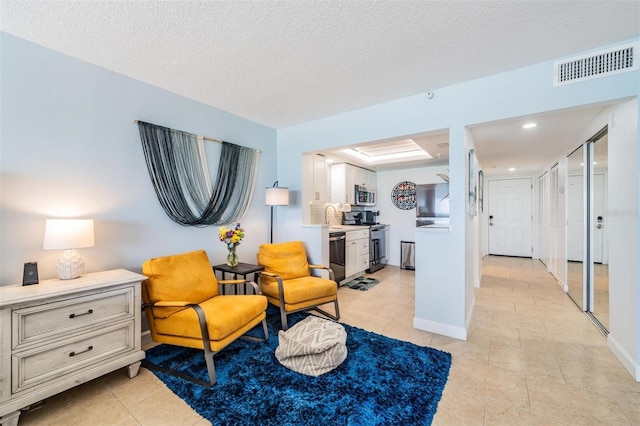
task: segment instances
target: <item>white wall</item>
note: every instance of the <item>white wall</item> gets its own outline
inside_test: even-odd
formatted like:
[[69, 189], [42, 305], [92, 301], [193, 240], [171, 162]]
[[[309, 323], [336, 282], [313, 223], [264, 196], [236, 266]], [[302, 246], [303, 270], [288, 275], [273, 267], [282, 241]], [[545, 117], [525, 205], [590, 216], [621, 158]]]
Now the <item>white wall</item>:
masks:
[[448, 166], [438, 166], [434, 167], [427, 167], [377, 172], [376, 176], [377, 188], [377, 196], [378, 200], [375, 209], [380, 210], [379, 223], [390, 225], [390, 240], [388, 243], [390, 246], [390, 257], [387, 264], [396, 265], [400, 265], [400, 241], [415, 241], [415, 229], [416, 213], [415, 209], [407, 210], [402, 210], [398, 208], [392, 203], [391, 194], [394, 187], [399, 183], [403, 181], [410, 181], [416, 184], [443, 183], [444, 181], [436, 174], [441, 173], [448, 174]]
[[609, 137], [608, 210], [607, 215], [609, 230], [609, 275], [610, 333], [608, 337], [608, 345], [634, 377], [640, 382], [640, 279], [639, 264], [640, 254], [639, 247], [640, 177], [639, 170], [640, 158], [638, 126], [638, 97], [608, 110]]
[[[271, 186], [276, 177], [276, 131], [264, 126], [41, 47], [0, 32], [2, 71], [1, 75], [0, 160], [1, 171], [0, 254], [0, 284], [21, 283], [24, 262], [38, 261], [40, 279], [54, 278], [59, 251], [42, 249], [45, 219], [52, 217], [83, 217], [95, 219], [95, 247], [79, 250], [85, 260], [87, 272], [122, 267], [139, 272], [144, 259], [202, 248], [207, 249], [211, 262], [222, 263], [225, 258], [225, 247], [217, 238], [217, 227], [197, 228], [180, 226], [169, 219], [159, 205], [147, 171], [135, 119], [221, 139], [262, 150], [254, 198], [242, 223], [247, 236], [237, 250], [241, 261], [254, 262], [258, 244], [269, 239], [269, 210], [264, 204], [264, 188]], [[208, 142], [207, 146], [212, 162], [220, 145]]]

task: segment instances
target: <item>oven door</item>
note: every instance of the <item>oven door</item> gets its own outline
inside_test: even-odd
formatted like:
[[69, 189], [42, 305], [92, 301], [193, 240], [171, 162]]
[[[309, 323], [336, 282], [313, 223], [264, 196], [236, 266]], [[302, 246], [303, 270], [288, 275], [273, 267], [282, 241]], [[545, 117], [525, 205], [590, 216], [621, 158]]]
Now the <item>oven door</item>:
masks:
[[387, 264], [386, 253], [386, 227], [374, 227], [376, 226], [370, 228], [370, 243], [369, 247], [370, 253], [370, 266], [367, 272], [371, 273], [383, 268]]
[[337, 233], [330, 233], [329, 241], [330, 257], [330, 267], [333, 271], [336, 282], [339, 283], [345, 278], [345, 248], [346, 236], [344, 232]]

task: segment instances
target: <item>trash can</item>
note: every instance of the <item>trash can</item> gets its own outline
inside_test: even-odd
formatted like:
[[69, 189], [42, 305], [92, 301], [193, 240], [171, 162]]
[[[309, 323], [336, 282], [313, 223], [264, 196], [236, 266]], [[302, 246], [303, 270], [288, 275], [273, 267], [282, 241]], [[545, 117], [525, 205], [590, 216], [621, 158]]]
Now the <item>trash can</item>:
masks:
[[411, 270], [415, 270], [415, 242], [411, 241], [401, 241], [400, 258], [401, 256], [400, 265], [401, 269]]

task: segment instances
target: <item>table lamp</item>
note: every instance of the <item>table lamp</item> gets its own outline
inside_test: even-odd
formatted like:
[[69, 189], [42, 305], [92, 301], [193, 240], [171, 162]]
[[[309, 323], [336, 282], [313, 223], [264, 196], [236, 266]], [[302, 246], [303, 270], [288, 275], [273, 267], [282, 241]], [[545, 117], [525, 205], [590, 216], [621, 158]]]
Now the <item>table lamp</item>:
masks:
[[271, 219], [270, 238], [270, 242], [273, 243], [273, 207], [278, 206], [289, 205], [289, 193], [288, 188], [284, 187], [278, 187], [278, 180], [272, 185], [274, 187], [266, 188], [265, 193], [265, 203], [267, 206], [271, 206]]
[[90, 247], [94, 247], [94, 221], [91, 219], [47, 219], [46, 222], [43, 249], [61, 249], [65, 250], [56, 266], [57, 276], [63, 280], [78, 278], [82, 273], [84, 269], [84, 261], [79, 255], [76, 249]]

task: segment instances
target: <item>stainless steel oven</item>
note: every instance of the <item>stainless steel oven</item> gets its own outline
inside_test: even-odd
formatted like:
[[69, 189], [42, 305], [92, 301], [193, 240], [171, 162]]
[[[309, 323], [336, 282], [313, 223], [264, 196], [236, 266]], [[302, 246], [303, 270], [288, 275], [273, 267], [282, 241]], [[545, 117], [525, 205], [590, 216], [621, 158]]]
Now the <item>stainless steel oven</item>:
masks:
[[370, 243], [369, 247], [370, 265], [366, 272], [371, 273], [381, 269], [386, 265], [387, 261], [386, 253], [388, 230], [388, 225], [370, 225]]
[[337, 283], [345, 279], [345, 262], [346, 258], [345, 253], [345, 243], [346, 237], [345, 232], [331, 232], [329, 235], [330, 265], [330, 267], [334, 273], [335, 279]]

